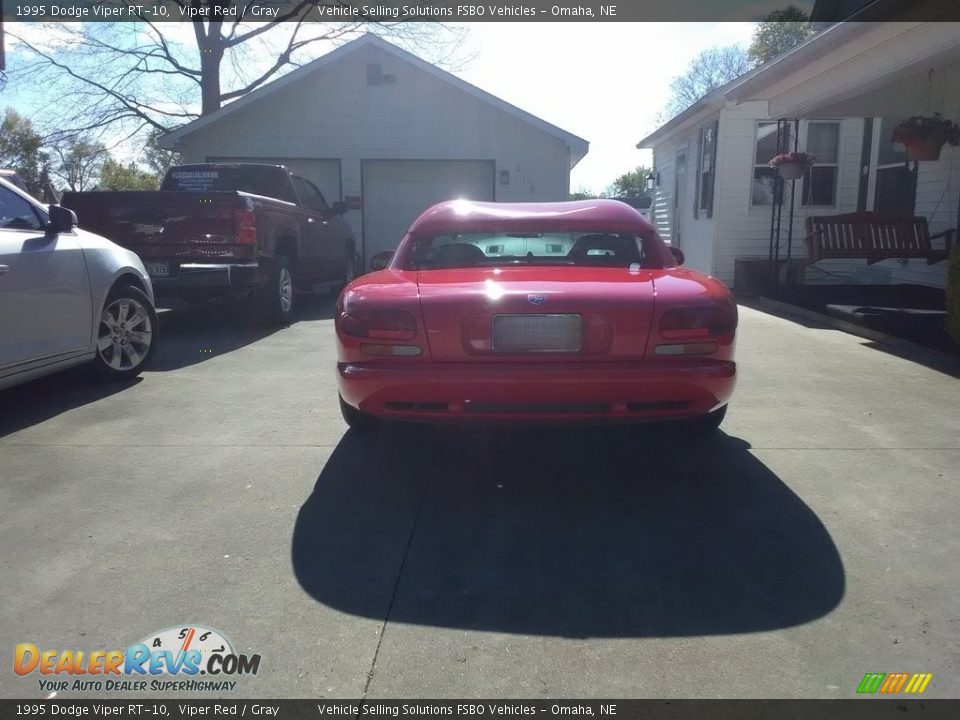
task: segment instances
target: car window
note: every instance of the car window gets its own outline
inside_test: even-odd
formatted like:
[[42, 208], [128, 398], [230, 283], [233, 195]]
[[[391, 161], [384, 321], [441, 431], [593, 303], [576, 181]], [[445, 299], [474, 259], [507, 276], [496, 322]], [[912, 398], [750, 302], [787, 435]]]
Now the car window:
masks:
[[297, 192], [300, 196], [304, 205], [309, 208], [320, 211], [324, 211], [328, 209], [328, 205], [324, 197], [318, 188], [310, 181], [298, 176], [292, 176]]
[[602, 232], [545, 232], [522, 233], [469, 233], [444, 235], [420, 239], [415, 246], [414, 262], [418, 269], [492, 266], [514, 264], [533, 264], [579, 266], [624, 267], [644, 262], [645, 256], [642, 238], [633, 235]]
[[0, 186], [0, 229], [12, 229], [39, 230], [44, 227], [32, 204], [8, 188]]

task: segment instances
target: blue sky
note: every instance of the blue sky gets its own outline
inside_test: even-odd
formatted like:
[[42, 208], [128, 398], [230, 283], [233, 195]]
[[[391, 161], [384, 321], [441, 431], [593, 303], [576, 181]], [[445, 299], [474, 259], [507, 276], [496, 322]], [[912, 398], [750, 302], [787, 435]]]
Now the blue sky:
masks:
[[[465, 80], [589, 141], [591, 150], [572, 172], [571, 189], [604, 190], [617, 176], [651, 160], [649, 152], [634, 149], [637, 141], [656, 127], [656, 117], [667, 101], [670, 83], [697, 54], [708, 47], [749, 43], [754, 25], [748, 22], [706, 23], [508, 23], [469, 23], [454, 72]], [[27, 113], [41, 101], [39, 94], [10, 85], [0, 96], [0, 107], [12, 106]], [[193, 34], [188, 25], [168, 26], [172, 35]], [[42, 26], [32, 26], [32, 32], [42, 33]]]

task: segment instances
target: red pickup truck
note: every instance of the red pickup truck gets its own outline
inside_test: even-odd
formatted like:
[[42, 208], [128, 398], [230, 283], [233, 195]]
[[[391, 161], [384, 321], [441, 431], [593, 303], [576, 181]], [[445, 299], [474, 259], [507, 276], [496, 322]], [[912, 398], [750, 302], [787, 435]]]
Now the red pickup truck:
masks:
[[195, 303], [220, 295], [253, 295], [264, 319], [284, 324], [292, 318], [297, 290], [309, 291], [343, 284], [354, 277], [356, 252], [353, 232], [342, 216], [347, 206], [337, 201], [330, 206], [316, 185], [279, 165], [244, 163], [206, 163], [175, 166], [168, 171], [159, 191], [137, 192], [114, 191], [65, 193], [60, 204], [76, 212], [80, 227], [102, 235], [138, 254], [145, 264], [158, 296], [176, 296]]

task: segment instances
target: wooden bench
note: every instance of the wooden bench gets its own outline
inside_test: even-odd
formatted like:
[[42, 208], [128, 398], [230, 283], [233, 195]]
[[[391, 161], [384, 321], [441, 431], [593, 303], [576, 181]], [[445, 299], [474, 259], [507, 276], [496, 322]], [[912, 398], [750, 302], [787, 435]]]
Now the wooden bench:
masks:
[[[902, 218], [886, 217], [870, 211], [829, 216], [815, 216], [806, 218], [808, 261], [814, 263], [823, 259], [866, 259], [869, 265], [887, 259], [926, 259], [929, 265], [948, 258], [956, 230], [952, 229], [930, 236], [927, 219], [923, 217]], [[931, 241], [940, 238], [944, 239], [944, 248], [934, 248]]]

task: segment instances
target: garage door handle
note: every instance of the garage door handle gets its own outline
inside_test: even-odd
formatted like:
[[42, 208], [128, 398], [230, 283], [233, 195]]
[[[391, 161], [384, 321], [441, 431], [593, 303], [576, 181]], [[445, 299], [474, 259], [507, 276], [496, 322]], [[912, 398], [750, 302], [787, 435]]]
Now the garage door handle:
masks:
[[0, 275], [4, 274], [10, 270], [10, 267], [6, 265], [0, 265]]

